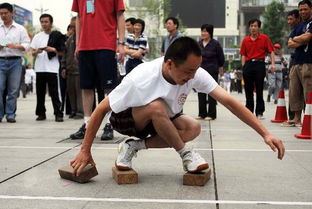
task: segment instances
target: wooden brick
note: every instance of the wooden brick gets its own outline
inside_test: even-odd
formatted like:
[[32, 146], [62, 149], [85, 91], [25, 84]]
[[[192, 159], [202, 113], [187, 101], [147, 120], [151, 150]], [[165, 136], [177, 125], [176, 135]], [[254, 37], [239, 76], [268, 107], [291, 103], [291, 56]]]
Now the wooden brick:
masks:
[[59, 169], [58, 168], [59, 173], [62, 178], [77, 182], [81, 183], [85, 183], [89, 181], [92, 178], [98, 174], [96, 167], [91, 165], [87, 165], [83, 170], [81, 174], [79, 176], [75, 176], [74, 174], [74, 170], [70, 165], [68, 166], [63, 167]]
[[119, 170], [115, 167], [112, 167], [112, 175], [117, 184], [137, 184], [138, 182], [138, 175], [136, 171], [132, 169], [133, 170], [123, 171]]
[[183, 179], [183, 183], [184, 185], [195, 186], [204, 186], [210, 178], [211, 174], [211, 168], [209, 168], [207, 169], [197, 173], [190, 173], [188, 172], [184, 174]]

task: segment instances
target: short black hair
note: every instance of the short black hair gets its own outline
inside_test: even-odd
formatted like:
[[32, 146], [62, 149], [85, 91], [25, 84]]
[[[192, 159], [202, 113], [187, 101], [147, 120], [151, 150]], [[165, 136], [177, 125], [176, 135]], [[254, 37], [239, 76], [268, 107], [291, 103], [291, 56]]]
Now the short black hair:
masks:
[[299, 18], [299, 10], [297, 9], [296, 9], [289, 11], [287, 14], [287, 16], [294, 16], [295, 18]]
[[168, 20], [172, 20], [175, 25], [177, 25], [177, 30], [179, 27], [179, 22], [177, 18], [173, 17], [169, 17], [165, 20], [165, 24]]
[[303, 0], [298, 3], [298, 7], [301, 5], [307, 4], [310, 8], [312, 8], [312, 4], [310, 0]]
[[43, 18], [49, 18], [51, 25], [53, 22], [53, 17], [49, 14], [42, 14], [39, 19], [40, 20]]
[[177, 38], [177, 39], [173, 41], [173, 42], [168, 48], [165, 54], [164, 60], [165, 62], [169, 59], [171, 59], [177, 67], [178, 66], [184, 63], [189, 55], [192, 54], [196, 55], [197, 56], [201, 56], [201, 50], [197, 42], [193, 39], [189, 37], [184, 36], [184, 37]]
[[136, 19], [137, 18], [131, 17], [129, 18], [128, 18], [124, 21], [126, 22], [130, 22], [133, 26], [134, 24], [134, 23]]
[[137, 23], [142, 25], [142, 27], [141, 34], [142, 34], [145, 28], [145, 24], [144, 20], [140, 19], [136, 19], [134, 22], [135, 25]]
[[11, 4], [7, 3], [3, 3], [0, 5], [0, 9], [6, 9], [10, 12], [13, 13], [13, 6]]
[[201, 31], [202, 31], [205, 29], [210, 35], [212, 39], [213, 37], [214, 26], [210, 24], [203, 24], [201, 27]]
[[257, 22], [259, 28], [261, 28], [261, 21], [259, 19], [255, 18], [254, 18], [250, 20], [249, 19], [248, 26], [249, 26], [254, 23]]

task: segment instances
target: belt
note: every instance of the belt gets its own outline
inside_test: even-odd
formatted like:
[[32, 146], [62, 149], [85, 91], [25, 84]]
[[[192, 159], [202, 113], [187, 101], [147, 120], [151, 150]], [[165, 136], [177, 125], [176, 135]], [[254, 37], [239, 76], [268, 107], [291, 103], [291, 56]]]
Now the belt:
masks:
[[262, 59], [251, 59], [247, 61], [256, 62], [264, 62], [264, 60]]
[[9, 56], [5, 57], [0, 57], [0, 59], [10, 60], [13, 59], [19, 59], [22, 57], [18, 56]]

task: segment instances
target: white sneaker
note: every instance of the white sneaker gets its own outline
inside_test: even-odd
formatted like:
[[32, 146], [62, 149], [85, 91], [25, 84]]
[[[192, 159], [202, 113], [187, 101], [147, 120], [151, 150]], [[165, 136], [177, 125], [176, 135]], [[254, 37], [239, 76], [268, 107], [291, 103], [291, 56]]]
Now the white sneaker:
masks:
[[193, 151], [189, 151], [185, 153], [182, 158], [183, 164], [183, 166], [184, 170], [189, 172], [194, 173], [203, 170], [207, 169], [209, 167], [207, 162], [197, 153]]
[[129, 139], [125, 139], [122, 143], [119, 144], [118, 155], [115, 164], [117, 169], [122, 170], [131, 170], [132, 168], [132, 160], [133, 156], [136, 156], [136, 153], [138, 150], [132, 143], [128, 143], [135, 140], [131, 138], [127, 138]]

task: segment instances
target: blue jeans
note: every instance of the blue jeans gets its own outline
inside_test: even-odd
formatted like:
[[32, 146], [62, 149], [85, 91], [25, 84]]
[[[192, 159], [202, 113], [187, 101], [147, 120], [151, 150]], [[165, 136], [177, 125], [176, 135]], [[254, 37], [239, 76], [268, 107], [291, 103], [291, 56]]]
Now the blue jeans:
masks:
[[[22, 70], [22, 60], [20, 59], [10, 59], [8, 60], [4, 59], [0, 59], [0, 119], [2, 119], [6, 113], [6, 118], [11, 118], [9, 119], [15, 118], [15, 113], [17, 97], [19, 89], [20, 82]], [[7, 98], [3, 98], [3, 94], [4, 90], [7, 86], [8, 93]], [[6, 99], [5, 113], [4, 111], [3, 99]]]
[[268, 91], [269, 89], [269, 95], [272, 95], [274, 100], [278, 100], [278, 97], [279, 91], [282, 87], [283, 77], [283, 75], [281, 71], [277, 71], [274, 73], [273, 73], [269, 71], [268, 74], [268, 82], [269, 86]]

